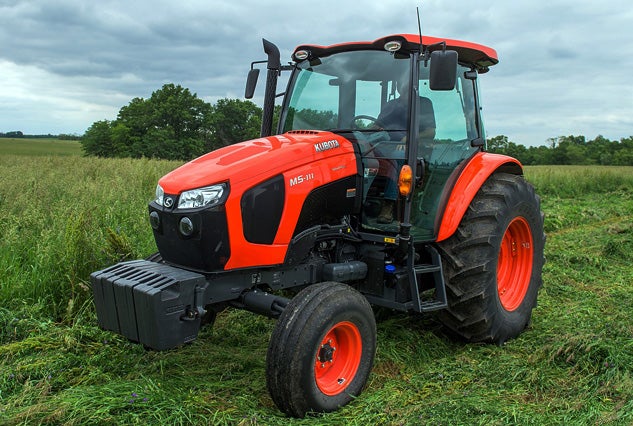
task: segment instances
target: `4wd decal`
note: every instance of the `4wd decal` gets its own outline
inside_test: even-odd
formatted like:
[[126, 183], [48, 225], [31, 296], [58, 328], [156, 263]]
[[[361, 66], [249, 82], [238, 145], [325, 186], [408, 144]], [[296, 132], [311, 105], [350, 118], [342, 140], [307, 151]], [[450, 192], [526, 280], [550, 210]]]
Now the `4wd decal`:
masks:
[[315, 152], [321, 152], [332, 149], [337, 148], [340, 146], [339, 142], [336, 140], [329, 140], [327, 141], [326, 141], [314, 144], [315, 150]]

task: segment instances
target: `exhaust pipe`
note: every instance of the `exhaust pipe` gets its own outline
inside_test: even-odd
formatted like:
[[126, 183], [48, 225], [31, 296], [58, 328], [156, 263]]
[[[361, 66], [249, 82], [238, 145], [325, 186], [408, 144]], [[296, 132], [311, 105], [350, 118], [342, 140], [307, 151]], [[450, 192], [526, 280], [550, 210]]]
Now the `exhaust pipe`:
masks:
[[281, 71], [280, 54], [278, 47], [274, 44], [266, 39], [262, 39], [263, 43], [264, 51], [268, 56], [267, 65], [267, 76], [263, 108], [261, 129], [260, 133], [261, 137], [271, 136], [272, 130], [274, 107], [276, 95], [277, 81], [279, 75]]

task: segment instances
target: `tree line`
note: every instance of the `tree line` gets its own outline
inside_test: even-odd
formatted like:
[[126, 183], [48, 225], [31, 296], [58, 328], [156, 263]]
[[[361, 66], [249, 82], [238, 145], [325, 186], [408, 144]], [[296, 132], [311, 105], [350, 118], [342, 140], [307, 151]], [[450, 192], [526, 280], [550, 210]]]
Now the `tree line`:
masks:
[[502, 135], [487, 139], [487, 147], [489, 152], [499, 153], [511, 156], [517, 159], [524, 165], [618, 165], [633, 166], [633, 136], [622, 138], [618, 141], [610, 140], [598, 135], [595, 139], [588, 140], [583, 136], [561, 136], [547, 139], [548, 145], [526, 147], [522, 145], [509, 141], [508, 136]]
[[0, 138], [25, 139], [49, 139], [70, 140], [79, 140], [82, 138], [79, 135], [63, 134], [56, 135], [52, 134], [25, 134], [21, 131], [11, 131], [7, 132], [0, 132]]
[[[213, 106], [179, 85], [166, 84], [147, 99], [135, 98], [127, 105], [121, 108], [115, 120], [104, 120], [93, 123], [87, 130], [81, 139], [86, 155], [105, 157], [141, 157], [182, 160], [189, 160], [216, 149], [241, 141], [257, 138], [260, 133], [262, 109], [252, 102], [235, 99], [220, 99]], [[513, 156], [526, 165], [633, 165], [633, 136], [614, 141], [599, 136], [589, 141], [583, 136], [563, 136], [547, 139], [548, 146], [528, 147], [512, 142], [504, 134], [487, 139], [488, 151]]]

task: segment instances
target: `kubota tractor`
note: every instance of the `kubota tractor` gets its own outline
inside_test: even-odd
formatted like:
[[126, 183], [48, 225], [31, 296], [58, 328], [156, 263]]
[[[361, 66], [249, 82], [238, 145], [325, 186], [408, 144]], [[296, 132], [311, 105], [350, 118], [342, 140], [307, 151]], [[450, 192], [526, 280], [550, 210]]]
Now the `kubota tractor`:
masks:
[[[159, 252], [147, 259], [121, 263], [90, 275], [99, 325], [155, 350], [169, 349], [195, 339], [201, 325], [213, 321], [216, 313], [231, 305], [278, 319], [267, 352], [267, 387], [276, 405], [291, 416], [336, 410], [360, 394], [370, 373], [376, 348], [376, 326], [372, 306], [413, 313], [435, 312], [449, 333], [467, 341], [501, 343], [518, 335], [528, 325], [541, 283], [545, 239], [539, 197], [523, 177], [521, 164], [514, 158], [486, 153], [476, 79], [499, 61], [494, 49], [469, 42], [407, 34], [329, 46], [303, 45], [296, 48], [288, 65], [281, 65], [277, 47], [265, 40], [267, 77], [260, 138], [224, 147], [187, 163], [159, 180], [155, 199], [149, 205], [149, 219]], [[276, 134], [271, 135], [278, 74], [290, 70]], [[245, 96], [252, 97], [259, 71], [252, 63]]]

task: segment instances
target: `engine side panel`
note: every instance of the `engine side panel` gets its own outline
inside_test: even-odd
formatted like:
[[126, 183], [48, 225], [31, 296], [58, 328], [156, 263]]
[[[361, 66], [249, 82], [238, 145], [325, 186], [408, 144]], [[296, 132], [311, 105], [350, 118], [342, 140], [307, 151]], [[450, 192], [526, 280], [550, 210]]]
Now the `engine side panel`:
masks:
[[[241, 205], [241, 197], [234, 197], [238, 193], [244, 193], [250, 189], [251, 182], [245, 182], [231, 186], [232, 194], [227, 201], [226, 206], [231, 257], [225, 266], [226, 270], [231, 269], [282, 264], [286, 256], [288, 246], [296, 230], [306, 202], [310, 195], [322, 187], [330, 187], [335, 182], [333, 186], [338, 189], [336, 197], [344, 196], [344, 200], [339, 200], [340, 204], [347, 213], [351, 213], [352, 208], [347, 211], [345, 205], [354, 206], [356, 194], [360, 194], [360, 188], [357, 188], [358, 180], [357, 160], [354, 152], [350, 152], [324, 158], [317, 161], [294, 168], [283, 173], [285, 198], [279, 226], [272, 244], [259, 244], [248, 241], [244, 234], [243, 229]], [[309, 202], [307, 208], [313, 210], [314, 206]], [[264, 211], [261, 215], [269, 214]], [[334, 201], [330, 198], [330, 204]]]
[[283, 211], [285, 194], [284, 175], [278, 175], [250, 189], [243, 195], [241, 203], [242, 220], [245, 239], [251, 243], [268, 244], [272, 244], [277, 233]]

